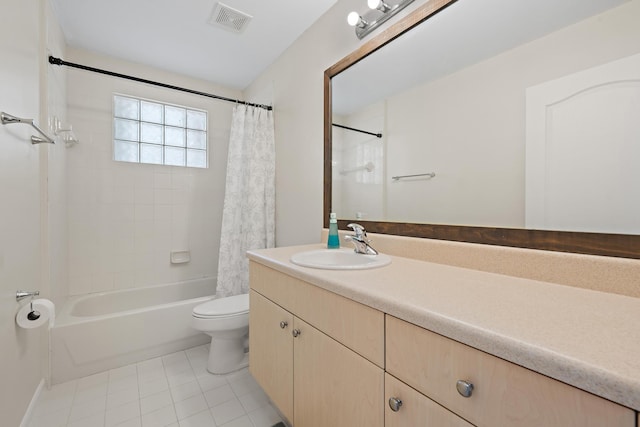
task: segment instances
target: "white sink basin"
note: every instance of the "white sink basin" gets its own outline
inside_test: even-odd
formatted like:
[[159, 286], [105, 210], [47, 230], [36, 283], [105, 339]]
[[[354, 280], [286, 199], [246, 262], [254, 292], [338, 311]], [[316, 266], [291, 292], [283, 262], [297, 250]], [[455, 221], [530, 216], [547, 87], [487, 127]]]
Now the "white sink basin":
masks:
[[291, 258], [291, 262], [301, 266], [321, 269], [342, 270], [355, 270], [376, 268], [385, 266], [391, 263], [391, 258], [385, 254], [371, 255], [356, 254], [352, 249], [318, 249], [294, 254]]

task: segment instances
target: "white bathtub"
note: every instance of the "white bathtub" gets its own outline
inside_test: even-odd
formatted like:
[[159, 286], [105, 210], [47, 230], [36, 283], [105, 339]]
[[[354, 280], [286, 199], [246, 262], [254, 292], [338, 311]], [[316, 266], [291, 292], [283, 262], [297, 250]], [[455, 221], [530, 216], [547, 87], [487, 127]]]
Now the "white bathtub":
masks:
[[51, 381], [55, 384], [181, 350], [209, 342], [210, 337], [193, 329], [191, 325], [191, 315], [193, 307], [212, 298], [215, 288], [214, 277], [183, 282], [94, 294], [70, 298], [57, 315], [56, 322], [51, 332]]

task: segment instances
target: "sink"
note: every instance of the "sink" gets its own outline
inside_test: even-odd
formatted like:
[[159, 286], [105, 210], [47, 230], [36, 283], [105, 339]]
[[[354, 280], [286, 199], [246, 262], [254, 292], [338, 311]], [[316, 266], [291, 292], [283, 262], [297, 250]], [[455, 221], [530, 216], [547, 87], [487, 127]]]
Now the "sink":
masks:
[[391, 258], [385, 254], [371, 255], [356, 254], [352, 249], [318, 249], [294, 254], [290, 259], [292, 263], [301, 266], [321, 269], [340, 270], [356, 270], [377, 268], [385, 266], [391, 263]]

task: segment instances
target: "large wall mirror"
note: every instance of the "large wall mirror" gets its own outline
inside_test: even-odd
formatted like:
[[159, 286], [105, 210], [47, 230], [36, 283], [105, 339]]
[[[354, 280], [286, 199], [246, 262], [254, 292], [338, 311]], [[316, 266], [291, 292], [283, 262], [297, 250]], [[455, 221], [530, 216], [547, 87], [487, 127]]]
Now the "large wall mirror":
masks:
[[371, 232], [621, 257], [640, 258], [640, 24], [640, 0], [431, 0], [325, 71], [325, 227], [330, 211], [337, 212], [341, 229], [355, 220]]

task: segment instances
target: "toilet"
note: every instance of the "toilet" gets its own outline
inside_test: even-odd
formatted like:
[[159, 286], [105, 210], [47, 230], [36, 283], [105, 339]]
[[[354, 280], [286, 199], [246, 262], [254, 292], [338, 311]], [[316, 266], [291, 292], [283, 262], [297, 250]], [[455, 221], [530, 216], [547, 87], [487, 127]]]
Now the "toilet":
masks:
[[248, 354], [245, 350], [247, 343], [249, 324], [249, 294], [239, 295], [211, 300], [195, 307], [192, 312], [192, 325], [194, 329], [201, 331], [211, 336], [211, 342], [207, 370], [214, 374], [224, 374], [238, 370], [248, 366]]

